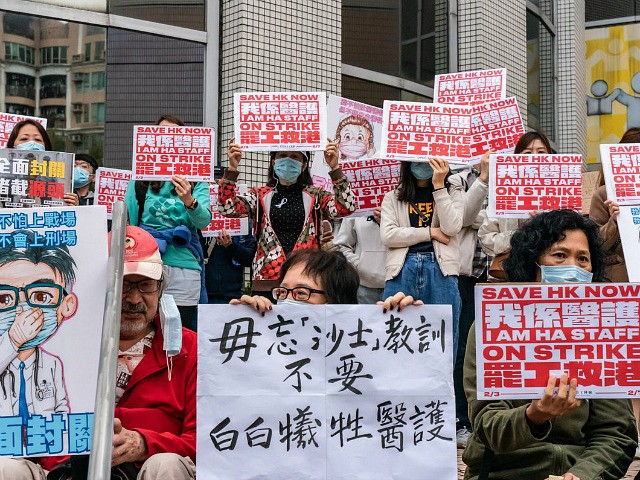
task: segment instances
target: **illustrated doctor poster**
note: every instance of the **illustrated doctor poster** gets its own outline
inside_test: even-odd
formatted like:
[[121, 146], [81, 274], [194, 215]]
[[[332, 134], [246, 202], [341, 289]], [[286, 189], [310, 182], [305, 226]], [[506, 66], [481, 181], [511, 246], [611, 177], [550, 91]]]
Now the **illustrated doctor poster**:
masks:
[[101, 206], [0, 209], [0, 385], [2, 389], [0, 396], [0, 457], [11, 457], [85, 454], [90, 452], [94, 406], [107, 278], [107, 247], [106, 208]]

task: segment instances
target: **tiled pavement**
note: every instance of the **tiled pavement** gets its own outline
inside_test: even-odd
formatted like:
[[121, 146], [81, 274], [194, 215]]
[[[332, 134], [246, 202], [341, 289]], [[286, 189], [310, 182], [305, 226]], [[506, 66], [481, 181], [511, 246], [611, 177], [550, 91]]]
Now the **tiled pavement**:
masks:
[[[640, 459], [635, 459], [631, 465], [625, 477], [622, 478], [625, 480], [634, 480], [635, 476], [640, 472]], [[462, 449], [459, 448], [457, 451], [458, 457], [458, 476], [459, 480], [462, 480], [466, 466], [461, 459]]]

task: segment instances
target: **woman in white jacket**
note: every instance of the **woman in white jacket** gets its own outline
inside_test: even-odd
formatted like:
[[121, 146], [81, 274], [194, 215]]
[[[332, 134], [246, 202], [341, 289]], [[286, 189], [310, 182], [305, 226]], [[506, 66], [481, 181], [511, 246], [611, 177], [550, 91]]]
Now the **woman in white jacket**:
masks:
[[447, 185], [446, 181], [450, 171], [448, 161], [432, 157], [428, 162], [402, 162], [400, 179], [398, 187], [385, 195], [382, 205], [380, 232], [383, 244], [387, 247], [385, 287], [383, 299], [401, 292], [427, 304], [447, 304], [452, 306], [453, 318], [453, 356], [457, 348], [458, 322], [461, 306], [457, 278], [460, 269], [457, 235], [461, 231], [464, 209], [463, 189], [461, 185]]

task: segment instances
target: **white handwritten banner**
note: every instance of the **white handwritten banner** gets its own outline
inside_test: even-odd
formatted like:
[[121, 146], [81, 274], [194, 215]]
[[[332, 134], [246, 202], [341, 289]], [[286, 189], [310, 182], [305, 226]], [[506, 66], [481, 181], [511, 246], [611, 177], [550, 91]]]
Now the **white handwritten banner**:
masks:
[[[237, 218], [224, 217], [217, 209], [218, 201], [218, 185], [210, 182], [209, 187], [210, 201], [212, 217], [210, 224], [202, 230], [203, 237], [219, 237], [221, 230], [226, 230], [230, 236], [247, 235], [249, 232], [249, 217]], [[236, 193], [240, 196], [245, 196], [248, 190], [246, 184], [236, 184]]]
[[[0, 457], [11, 457], [88, 454], [90, 450], [103, 318], [103, 309], [95, 307], [104, 305], [107, 280], [107, 247], [106, 210], [104, 206], [84, 206], [80, 207], [57, 207], [22, 209], [0, 209], [0, 295], [3, 300], [2, 321], [0, 325], [0, 383], [5, 394], [0, 396]], [[36, 311], [42, 312], [42, 327], [32, 332], [20, 327]], [[28, 414], [23, 416], [19, 407], [21, 396], [28, 406]], [[24, 363], [25, 386], [21, 388], [21, 359]]]
[[212, 127], [139, 125], [134, 127], [133, 150], [133, 163], [132, 168], [134, 180], [148, 180], [165, 181], [170, 180], [173, 175], [182, 175], [190, 181], [208, 181], [213, 180], [213, 173], [215, 142], [215, 132]]
[[640, 206], [621, 206], [619, 215], [617, 219], [617, 223], [624, 254], [626, 268], [630, 282], [640, 282]]
[[621, 205], [640, 205], [640, 144], [604, 144], [600, 145], [601, 161], [604, 174], [607, 193], [607, 198], [613, 200]]
[[132, 171], [126, 170], [114, 169], [101, 167], [96, 171], [95, 182], [95, 204], [100, 205], [105, 205], [107, 209], [107, 218], [111, 220], [113, 204], [118, 201], [123, 201], [129, 181], [132, 175]]
[[282, 466], [288, 466], [284, 478], [304, 478], [333, 479], [411, 477], [428, 468], [438, 479], [457, 479], [455, 435], [455, 402], [453, 396], [451, 306], [429, 305], [383, 314], [379, 306], [277, 305], [263, 317], [250, 307], [205, 305], [200, 307], [200, 315], [217, 321], [202, 321], [203, 329], [199, 331], [198, 418], [198, 479], [283, 478]]
[[577, 378], [578, 396], [585, 398], [615, 398], [640, 397], [640, 284], [595, 284], [476, 285], [476, 323], [478, 399], [495, 398], [527, 399], [540, 397], [545, 389], [549, 376], [567, 373], [570, 378]]
[[461, 105], [449, 105], [393, 101], [385, 101], [383, 114], [381, 156], [386, 159], [416, 161], [426, 161], [431, 157], [442, 157], [456, 163], [466, 163], [480, 159], [485, 152], [492, 150], [497, 153], [511, 153], [518, 140], [525, 131], [515, 97], [502, 100], [473, 106]]
[[234, 93], [234, 125], [235, 139], [242, 149], [252, 151], [289, 150], [295, 151], [320, 150], [325, 149], [327, 139], [326, 96], [324, 92], [309, 92], [305, 93], [281, 92], [277, 93]]
[[495, 186], [489, 192], [489, 208], [493, 216], [509, 218], [528, 218], [531, 213], [539, 211], [567, 208], [580, 211], [582, 206], [582, 155], [490, 155], [490, 183]]
[[29, 119], [36, 121], [46, 129], [47, 125], [47, 119], [43, 118], [5, 113], [0, 113], [0, 148], [4, 148], [16, 124], [24, 120]]
[[470, 71], [435, 75], [434, 96], [434, 103], [464, 105], [476, 105], [497, 100], [505, 99], [506, 93], [506, 69], [500, 68], [501, 69]]

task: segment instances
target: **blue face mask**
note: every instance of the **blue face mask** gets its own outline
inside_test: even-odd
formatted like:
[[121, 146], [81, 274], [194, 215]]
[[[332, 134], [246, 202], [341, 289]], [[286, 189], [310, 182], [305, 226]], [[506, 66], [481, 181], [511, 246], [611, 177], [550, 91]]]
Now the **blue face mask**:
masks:
[[74, 167], [73, 174], [73, 185], [75, 189], [82, 187], [88, 184], [90, 176], [87, 171], [79, 167]]
[[[36, 336], [19, 347], [19, 351], [27, 350], [40, 345], [46, 341], [50, 336], [54, 334], [58, 327], [57, 316], [57, 309], [53, 308], [43, 308], [42, 310], [44, 317], [44, 324], [41, 330]], [[11, 310], [0, 312], [0, 335], [4, 334], [11, 326], [14, 322], [16, 317], [16, 309], [11, 309]], [[27, 302], [18, 304], [23, 308], [23, 311], [27, 311], [33, 308], [26, 303]]]
[[426, 180], [432, 178], [434, 172], [430, 164], [426, 162], [412, 162], [410, 166], [411, 172], [416, 179], [421, 180]]
[[40, 143], [33, 141], [29, 141], [27, 142], [22, 143], [19, 145], [15, 146], [15, 149], [22, 150], [28, 150], [45, 151], [45, 146]]
[[589, 283], [592, 281], [593, 273], [574, 265], [568, 265], [548, 266], [540, 265], [541, 275], [541, 283]]
[[289, 183], [295, 183], [300, 175], [302, 171], [302, 163], [296, 160], [289, 157], [275, 159], [274, 165], [274, 172], [280, 180]]

